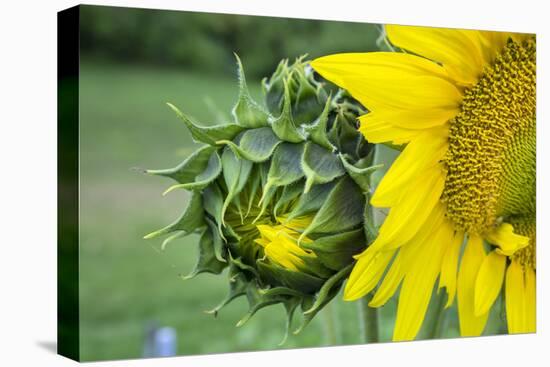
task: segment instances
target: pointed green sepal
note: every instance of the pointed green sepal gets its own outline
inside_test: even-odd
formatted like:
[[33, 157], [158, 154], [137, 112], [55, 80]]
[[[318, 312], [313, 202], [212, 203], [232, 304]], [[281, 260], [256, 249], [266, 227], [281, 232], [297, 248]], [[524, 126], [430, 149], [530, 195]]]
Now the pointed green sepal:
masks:
[[370, 204], [370, 200], [371, 196], [367, 191], [365, 194], [365, 208], [363, 218], [364, 216], [364, 222], [363, 227], [366, 239], [368, 245], [377, 238], [378, 234], [378, 230], [374, 220], [373, 209]]
[[310, 225], [305, 229], [300, 238], [301, 239], [311, 233], [335, 233], [345, 231], [354, 227], [362, 223], [363, 219], [364, 205], [364, 195], [351, 178], [344, 176], [336, 185], [327, 198], [313, 219]]
[[270, 123], [273, 130], [277, 137], [282, 140], [287, 142], [294, 143], [299, 143], [305, 140], [305, 136], [304, 132], [299, 130], [295, 124], [293, 118], [292, 118], [291, 101], [289, 93], [288, 86], [285, 81], [283, 109], [278, 117], [274, 117], [270, 118]]
[[268, 263], [261, 259], [257, 261], [258, 268], [264, 277], [269, 280], [269, 283], [284, 286], [307, 294], [314, 292], [321, 287], [324, 282], [323, 279], [307, 273], [290, 270], [274, 264]]
[[347, 172], [350, 176], [361, 189], [364, 192], [368, 192], [371, 190], [370, 177], [372, 173], [384, 166], [381, 164], [363, 168], [358, 167], [348, 162], [345, 156], [341, 154], [339, 154], [340, 159], [343, 165]]
[[162, 194], [165, 195], [175, 189], [196, 190], [202, 190], [216, 179], [220, 174], [222, 170], [221, 161], [218, 152], [213, 152], [210, 157], [204, 171], [199, 174], [195, 177], [194, 181], [181, 184], [173, 185]]
[[299, 144], [283, 143], [278, 146], [273, 155], [269, 169], [265, 186], [269, 187], [272, 186], [281, 186], [290, 184], [300, 179], [304, 176], [300, 163], [301, 157], [303, 153], [303, 144]]
[[[349, 264], [349, 265], [341, 269], [335, 274], [327, 280], [325, 282], [319, 291], [316, 295], [312, 304], [304, 310], [304, 314], [305, 318], [304, 323], [307, 324], [313, 317], [317, 312], [321, 310], [323, 306], [330, 302], [339, 291], [343, 280], [350, 274], [354, 264]], [[304, 325], [294, 333], [298, 333], [302, 330], [305, 325]]]
[[289, 336], [292, 326], [292, 322], [295, 311], [301, 302], [301, 298], [295, 297], [291, 297], [283, 303], [285, 308], [286, 314], [285, 332], [281, 342], [279, 342], [278, 346], [283, 346], [286, 342]]
[[241, 191], [244, 187], [247, 181], [252, 168], [252, 162], [240, 159], [239, 159], [231, 149], [225, 148], [222, 154], [222, 159], [223, 175], [228, 192], [224, 201], [221, 213], [221, 219], [224, 224], [224, 215], [229, 205], [232, 201]]
[[190, 279], [201, 273], [207, 273], [218, 274], [222, 272], [228, 264], [218, 260], [215, 253], [213, 235], [210, 230], [205, 230], [202, 234], [199, 241], [199, 255], [195, 267], [191, 273], [182, 277], [184, 280]]
[[212, 235], [213, 247], [215, 256], [218, 261], [223, 262], [227, 262], [226, 258], [227, 254], [227, 249], [224, 244], [223, 240], [218, 232], [216, 224], [212, 221], [209, 217], [205, 216], [205, 221], [209, 230], [211, 231]]
[[312, 250], [315, 253], [322, 264], [331, 269], [337, 271], [353, 262], [353, 256], [361, 252], [366, 246], [366, 241], [363, 227], [349, 231], [320, 237], [312, 242], [301, 242], [301, 248]]
[[267, 294], [262, 294], [256, 282], [250, 282], [246, 293], [247, 298], [249, 305], [249, 309], [247, 313], [237, 322], [236, 326], [240, 327], [246, 323], [256, 312], [263, 308], [268, 306], [286, 301], [288, 297], [284, 295], [279, 294], [271, 295]]
[[[239, 94], [237, 102], [233, 108], [232, 113], [235, 120], [236, 124], [244, 128], [256, 128], [264, 126], [268, 126], [269, 113], [252, 99], [247, 86], [243, 67], [240, 59], [236, 53], [235, 55], [238, 67], [239, 87]], [[219, 140], [232, 140], [230, 139], [216, 139]]]
[[301, 195], [297, 203], [287, 217], [289, 220], [303, 216], [311, 213], [316, 212], [322, 207], [328, 196], [335, 186], [335, 182], [330, 182], [325, 184], [319, 185], [314, 185], [312, 189], [308, 192]]
[[160, 170], [146, 170], [145, 172], [148, 174], [162, 176], [171, 178], [181, 184], [191, 183], [195, 181], [196, 176], [203, 172], [207, 166], [212, 153], [217, 149], [207, 145], [200, 148], [194, 152], [181, 163], [177, 166], [173, 168]]
[[281, 195], [275, 205], [273, 209], [273, 214], [276, 218], [279, 213], [289, 213], [290, 209], [291, 209], [290, 204], [299, 199], [300, 194], [302, 194], [304, 189], [304, 184], [303, 180], [299, 180], [292, 183], [283, 187], [283, 191]]
[[203, 204], [203, 199], [199, 192], [192, 192], [189, 202], [184, 212], [180, 218], [173, 223], [159, 230], [153, 232], [145, 236], [144, 239], [149, 239], [178, 231], [182, 231], [188, 234], [191, 233], [197, 229], [205, 226]]
[[226, 239], [222, 230], [222, 210], [224, 201], [222, 193], [218, 185], [214, 184], [206, 187], [202, 194], [204, 202], [204, 210], [214, 219], [217, 224], [219, 234], [222, 239], [226, 240]]
[[244, 274], [237, 268], [231, 263], [228, 274], [229, 282], [229, 290], [226, 296], [217, 306], [210, 310], [205, 311], [205, 313], [212, 314], [216, 317], [219, 311], [228, 304], [235, 299], [246, 294], [246, 290], [249, 282], [246, 278]]
[[325, 106], [321, 114], [313, 124], [307, 125], [306, 130], [309, 135], [309, 139], [315, 143], [329, 150], [330, 151], [334, 151], [335, 147], [330, 141], [327, 134], [328, 126], [328, 117], [331, 106], [331, 98], [329, 97], [326, 102]]
[[306, 142], [301, 162], [302, 168], [306, 176], [305, 193], [309, 192], [309, 191], [313, 185], [326, 183], [331, 181], [338, 177], [342, 176], [345, 172], [344, 168], [340, 159], [329, 151], [315, 143]]
[[191, 134], [194, 141], [199, 143], [200, 142], [210, 145], [215, 145], [217, 140], [231, 140], [243, 130], [243, 127], [236, 124], [225, 124], [210, 126], [202, 126], [198, 125], [171, 103], [166, 103], [185, 124]]
[[269, 127], [260, 127], [262, 128], [251, 129], [244, 132], [240, 138], [239, 143], [235, 144], [233, 141], [223, 140], [216, 142], [219, 144], [227, 144], [240, 158], [257, 163], [268, 160], [272, 155], [275, 149], [281, 142]]

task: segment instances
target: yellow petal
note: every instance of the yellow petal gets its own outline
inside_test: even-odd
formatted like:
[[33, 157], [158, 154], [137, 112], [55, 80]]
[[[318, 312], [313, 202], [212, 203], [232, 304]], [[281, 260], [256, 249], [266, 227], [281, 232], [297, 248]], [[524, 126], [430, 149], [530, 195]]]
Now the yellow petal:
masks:
[[503, 223], [489, 233], [486, 237], [487, 241], [499, 247], [496, 251], [503, 255], [509, 256], [513, 255], [515, 251], [525, 247], [529, 244], [529, 239], [528, 237], [516, 234], [513, 231], [513, 226], [508, 223]]
[[504, 278], [506, 266], [506, 257], [497, 253], [492, 250], [485, 258], [479, 270], [475, 284], [474, 307], [474, 312], [477, 317], [488, 313], [501, 290]]
[[447, 249], [443, 259], [440, 279], [439, 288], [445, 287], [448, 295], [445, 307], [446, 308], [450, 307], [454, 301], [456, 293], [457, 272], [458, 266], [458, 261], [461, 247], [464, 240], [464, 232], [456, 232], [451, 243]]
[[404, 274], [401, 262], [401, 253], [398, 253], [383, 281], [372, 299], [369, 303], [369, 307], [379, 307], [385, 304], [389, 298], [391, 298], [396, 291], [404, 276]]
[[374, 257], [368, 257], [359, 258], [352, 271], [344, 289], [344, 300], [351, 301], [361, 298], [375, 287], [383, 275], [387, 266], [395, 254], [395, 250], [378, 252]]
[[406, 272], [400, 292], [395, 326], [393, 336], [393, 341], [411, 340], [415, 338], [422, 324], [431, 296], [436, 279], [440, 271], [442, 259], [447, 245], [452, 240], [453, 232], [446, 226], [440, 226], [437, 230], [430, 235], [420, 246], [415, 253], [415, 257], [413, 262]]
[[457, 114], [462, 97], [462, 93], [448, 78], [445, 69], [433, 62], [417, 56], [401, 53], [379, 52], [353, 53], [331, 55], [319, 58], [311, 62], [311, 66], [325, 78], [346, 89], [357, 99], [371, 111], [390, 110], [398, 110], [413, 111], [417, 116], [421, 113], [429, 114], [430, 118], [407, 121], [403, 119], [405, 126], [396, 125], [399, 121], [393, 123], [397, 126], [405, 128], [426, 128], [441, 125]]
[[264, 247], [271, 243], [272, 242], [264, 238], [257, 238], [259, 239], [255, 239], [255, 243], [257, 243], [261, 245], [263, 247]]
[[277, 220], [281, 223], [286, 227], [294, 231], [301, 231], [308, 227], [311, 223], [313, 219], [313, 216], [305, 216], [297, 218], [294, 218], [290, 220], [287, 219], [288, 215], [285, 215], [277, 217]]
[[[392, 142], [398, 145], [409, 142], [413, 138], [419, 134], [422, 130], [416, 130], [401, 128], [391, 124], [393, 117], [388, 118], [387, 114], [372, 111], [365, 115], [359, 117], [360, 125], [359, 130], [366, 138], [369, 142], [374, 143]], [[407, 113], [400, 113], [403, 117], [397, 116], [394, 118], [407, 119]]]
[[528, 267], [525, 272], [525, 290], [526, 312], [526, 332], [536, 332], [536, 275], [534, 270]]
[[[344, 289], [344, 299], [349, 300], [354, 300], [361, 297], [373, 289], [384, 273], [384, 270], [399, 247], [391, 243], [381, 247], [382, 242], [374, 241], [367, 249], [360, 254], [353, 256], [358, 260], [353, 269]], [[414, 257], [417, 252], [418, 247], [425, 243], [428, 237], [432, 235], [440, 225], [445, 217], [443, 206], [439, 203], [430, 215], [430, 219], [423, 224], [409, 241], [404, 244], [399, 254], [394, 261], [394, 265], [399, 257], [399, 264], [400, 271], [405, 272], [408, 268], [410, 264], [414, 262]]]
[[480, 237], [471, 234], [465, 249], [461, 263], [457, 281], [457, 287], [458, 307], [460, 331], [462, 336], [478, 336], [483, 332], [488, 318], [488, 313], [480, 316], [476, 316], [474, 310], [474, 304], [475, 284], [479, 269], [485, 256], [482, 240]]
[[371, 200], [371, 205], [379, 207], [390, 207], [398, 204], [399, 200], [407, 189], [411, 187], [415, 188], [422, 185], [428, 185], [424, 177], [419, 177], [426, 168], [438, 165], [440, 160], [448, 149], [448, 144], [447, 139], [440, 135], [435, 135], [426, 131], [409, 143], [394, 162], [379, 184]]
[[385, 27], [389, 39], [394, 45], [441, 63], [449, 73], [452, 78], [461, 84], [470, 86], [476, 83], [480, 74], [482, 73], [484, 65], [484, 58], [478, 31], [440, 28], [391, 25]]
[[528, 332], [526, 302], [526, 292], [524, 282], [524, 275], [523, 268], [517, 261], [513, 260], [508, 267], [506, 274], [505, 296], [506, 302], [506, 313], [509, 333], [523, 333]]
[[257, 229], [259, 230], [261, 236], [266, 240], [272, 242], [276, 236], [277, 232], [277, 231], [274, 227], [267, 225], [257, 225]]
[[417, 180], [409, 185], [402, 193], [398, 203], [390, 209], [389, 213], [379, 231], [379, 235], [371, 246], [377, 247], [381, 247], [391, 244], [392, 247], [398, 247], [402, 245], [412, 238], [431, 215], [438, 203], [444, 186], [445, 177], [441, 167], [436, 166], [427, 169], [419, 175]]
[[305, 268], [305, 261], [300, 258], [294, 254], [288, 251], [284, 248], [277, 244], [271, 243], [265, 247], [265, 253], [268, 258], [275, 263], [289, 270], [295, 271], [299, 271], [299, 268]]
[[[381, 108], [360, 117], [362, 128], [367, 133], [371, 135], [384, 128], [395, 127], [402, 133], [396, 139], [403, 139], [418, 134], [418, 130], [428, 130], [432, 128], [437, 128], [443, 126], [448, 121], [449, 117], [447, 113], [441, 115], [437, 110], [433, 110], [389, 109]], [[449, 130], [449, 126], [445, 126], [445, 131]], [[376, 141], [370, 140], [374, 143]]]

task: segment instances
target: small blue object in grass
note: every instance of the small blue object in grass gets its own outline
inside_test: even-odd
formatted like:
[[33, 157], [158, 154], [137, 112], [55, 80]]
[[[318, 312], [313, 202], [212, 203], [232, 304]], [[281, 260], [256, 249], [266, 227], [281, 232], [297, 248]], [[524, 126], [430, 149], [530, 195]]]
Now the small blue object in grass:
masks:
[[143, 356], [147, 358], [158, 357], [168, 357], [175, 356], [177, 352], [177, 334], [175, 329], [171, 327], [158, 327], [156, 323], [151, 323], [147, 328], [147, 333], [144, 346]]

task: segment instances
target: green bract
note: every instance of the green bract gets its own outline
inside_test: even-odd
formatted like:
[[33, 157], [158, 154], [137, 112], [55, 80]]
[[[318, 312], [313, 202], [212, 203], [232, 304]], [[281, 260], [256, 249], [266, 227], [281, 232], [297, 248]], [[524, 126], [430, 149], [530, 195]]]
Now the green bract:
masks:
[[198, 232], [200, 252], [197, 265], [188, 278], [203, 272], [218, 274], [228, 267], [229, 294], [212, 312], [216, 314], [225, 305], [238, 296], [247, 296], [250, 309], [237, 325], [244, 324], [258, 309], [281, 302], [287, 310], [287, 334], [291, 325], [293, 313], [299, 308], [304, 320], [295, 332], [300, 330], [336, 295], [351, 269], [354, 255], [361, 252], [372, 237], [370, 218], [366, 217], [370, 175], [375, 167], [371, 167], [374, 149], [357, 130], [357, 116], [364, 112], [359, 104], [343, 91], [318, 78], [301, 58], [291, 65], [285, 60], [281, 62], [273, 75], [263, 81], [264, 105], [254, 101], [248, 91], [242, 66], [239, 60], [239, 97], [232, 111], [233, 121], [223, 125], [203, 126], [195, 123], [174, 106], [170, 106], [189, 129], [195, 141], [205, 144], [174, 169], [146, 171], [151, 174], [169, 177], [178, 182], [168, 190], [183, 189], [191, 191], [190, 201], [182, 216], [172, 224], [147, 236], [169, 235], [162, 246], [175, 238]]

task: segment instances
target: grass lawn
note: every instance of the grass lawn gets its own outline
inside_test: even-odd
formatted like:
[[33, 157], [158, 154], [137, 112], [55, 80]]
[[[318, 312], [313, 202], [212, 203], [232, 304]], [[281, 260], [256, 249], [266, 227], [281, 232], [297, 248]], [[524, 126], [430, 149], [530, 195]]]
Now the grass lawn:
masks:
[[[283, 347], [277, 346], [284, 333], [284, 311], [282, 306], [264, 308], [244, 326], [236, 329], [235, 324], [246, 311], [246, 300], [239, 299], [221, 311], [217, 318], [202, 312], [215, 306], [225, 295], [227, 284], [226, 276], [200, 275], [193, 280], [183, 281], [177, 275], [191, 271], [196, 257], [196, 236], [173, 242], [164, 252], [159, 251], [160, 240], [143, 241], [143, 235], [168, 223], [177, 217], [186, 205], [187, 195], [182, 191], [173, 192], [164, 198], [160, 195], [171, 183], [163, 178], [146, 176], [132, 171], [131, 167], [166, 168], [176, 165], [196, 148], [183, 124], [164, 103], [171, 102], [199, 121], [206, 123], [220, 122], [225, 116], [214, 111], [214, 105], [222, 111], [229, 111], [237, 96], [236, 75], [212, 76], [169, 70], [160, 70], [126, 66], [85, 64], [81, 68], [80, 100], [81, 106], [81, 300], [81, 330], [82, 358], [86, 360], [136, 358], [141, 357], [146, 327], [151, 322], [176, 328], [178, 336], [178, 354], [196, 354], [327, 345], [323, 330], [323, 318], [337, 316], [338, 343], [359, 343], [357, 305], [337, 300], [326, 309], [298, 336], [291, 336]], [[393, 298], [382, 310], [381, 331], [383, 340], [390, 340], [396, 302]], [[457, 336], [456, 316], [448, 318], [444, 336]], [[259, 82], [250, 82], [253, 95], [260, 95]]]

